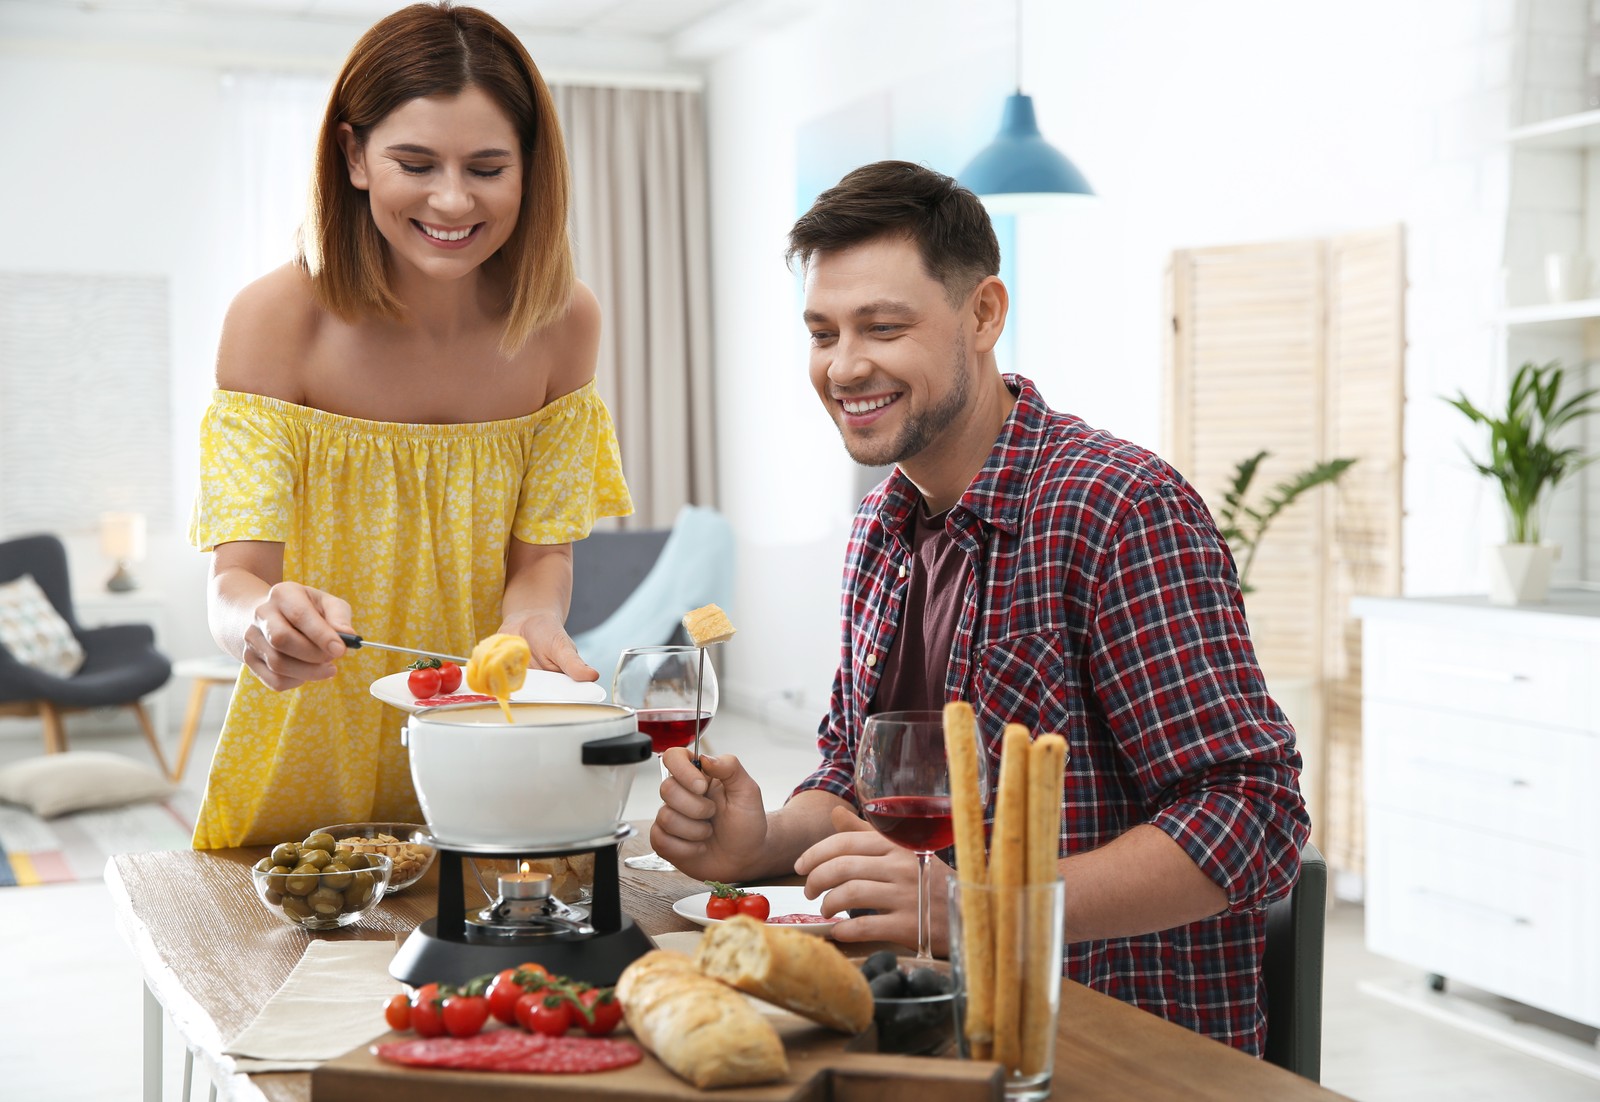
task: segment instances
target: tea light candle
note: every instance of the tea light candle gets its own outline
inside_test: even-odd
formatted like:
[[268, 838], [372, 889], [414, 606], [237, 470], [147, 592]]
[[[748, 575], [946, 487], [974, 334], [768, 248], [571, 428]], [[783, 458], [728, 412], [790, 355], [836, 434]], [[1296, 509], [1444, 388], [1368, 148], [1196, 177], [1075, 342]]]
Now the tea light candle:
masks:
[[498, 889], [502, 900], [531, 900], [549, 897], [551, 885], [551, 874], [543, 871], [523, 870], [515, 873], [501, 874], [498, 878]]

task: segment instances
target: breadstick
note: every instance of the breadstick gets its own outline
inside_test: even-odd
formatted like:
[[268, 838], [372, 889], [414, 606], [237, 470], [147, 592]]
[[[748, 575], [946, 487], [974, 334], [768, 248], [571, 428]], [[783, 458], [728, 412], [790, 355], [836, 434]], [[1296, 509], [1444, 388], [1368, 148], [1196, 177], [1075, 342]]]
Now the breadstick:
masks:
[[[1057, 733], [1039, 734], [1029, 748], [1025, 882], [1030, 886], [1050, 884], [1059, 876], [1058, 866], [1061, 810], [1064, 796], [1063, 774], [1067, 741]], [[1021, 1069], [1024, 1076], [1032, 1076], [1044, 1069], [1050, 1049], [1052, 1023], [1049, 1009], [1052, 985], [1060, 987], [1059, 967], [1047, 974], [1041, 966], [1052, 944], [1051, 924], [1054, 919], [1048, 893], [1028, 891], [1027, 946], [1022, 986], [1022, 1046]]]
[[1021, 961], [1019, 891], [1024, 881], [1027, 808], [1027, 782], [1030, 736], [1026, 726], [1008, 723], [1004, 731], [990, 871], [994, 910], [995, 999], [994, 1022], [994, 1058], [1010, 1071], [1020, 1068]]
[[[975, 715], [970, 703], [952, 701], [944, 706], [943, 724], [950, 779], [952, 817], [955, 830], [955, 850], [958, 880], [962, 883], [980, 886], [987, 884], [983, 794], [981, 790]], [[993, 942], [988, 893], [980, 891], [962, 893], [962, 954], [967, 1000], [964, 1034], [973, 1045], [989, 1045], [993, 1035]]]

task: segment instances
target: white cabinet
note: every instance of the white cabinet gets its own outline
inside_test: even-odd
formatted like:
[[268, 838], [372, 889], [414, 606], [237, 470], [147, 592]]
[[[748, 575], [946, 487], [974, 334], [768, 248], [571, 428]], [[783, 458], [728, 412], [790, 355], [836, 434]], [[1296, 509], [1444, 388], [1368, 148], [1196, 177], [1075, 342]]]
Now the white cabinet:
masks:
[[1366, 937], [1370, 950], [1571, 1019], [1600, 1027], [1600, 818], [1594, 794], [1600, 791], [1600, 592], [1557, 590], [1546, 605], [1492, 606], [1483, 598], [1357, 598], [1351, 612], [1363, 621], [1364, 792], [1367, 818]]

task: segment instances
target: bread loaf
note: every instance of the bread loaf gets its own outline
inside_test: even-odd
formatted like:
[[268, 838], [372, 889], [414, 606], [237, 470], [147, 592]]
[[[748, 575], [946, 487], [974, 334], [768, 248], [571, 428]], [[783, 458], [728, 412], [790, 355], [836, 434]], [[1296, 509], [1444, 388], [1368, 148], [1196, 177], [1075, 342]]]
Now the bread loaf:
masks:
[[873, 999], [866, 979], [833, 943], [823, 938], [782, 926], [769, 926], [741, 914], [710, 927], [700, 941], [696, 962], [703, 972], [745, 992], [838, 1031], [853, 1034], [863, 1031], [873, 1019]]
[[634, 1036], [674, 1073], [699, 1089], [771, 1082], [789, 1074], [784, 1046], [773, 1024], [734, 989], [701, 973], [686, 954], [656, 949], [627, 966], [614, 988], [627, 1024]]

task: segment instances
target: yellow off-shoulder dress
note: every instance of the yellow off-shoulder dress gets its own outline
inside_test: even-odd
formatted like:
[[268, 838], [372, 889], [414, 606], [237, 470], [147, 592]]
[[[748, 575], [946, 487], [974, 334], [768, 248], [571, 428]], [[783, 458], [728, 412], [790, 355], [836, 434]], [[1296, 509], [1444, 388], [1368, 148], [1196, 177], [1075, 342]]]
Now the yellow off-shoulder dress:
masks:
[[[584, 538], [598, 518], [631, 513], [611, 416], [591, 383], [522, 418], [471, 424], [404, 424], [351, 418], [248, 393], [216, 390], [202, 422], [200, 483], [188, 537], [202, 551], [238, 539], [283, 543], [284, 577], [335, 594], [352, 604], [355, 631], [374, 640], [463, 655], [499, 627], [508, 541], [556, 545]], [[400, 733], [404, 715], [369, 695], [372, 681], [406, 667], [403, 656], [362, 647], [339, 660], [337, 677], [282, 692], [271, 691], [247, 669], [241, 671], [218, 744], [194, 834], [195, 849], [296, 841], [318, 826], [355, 821], [421, 821]]]

